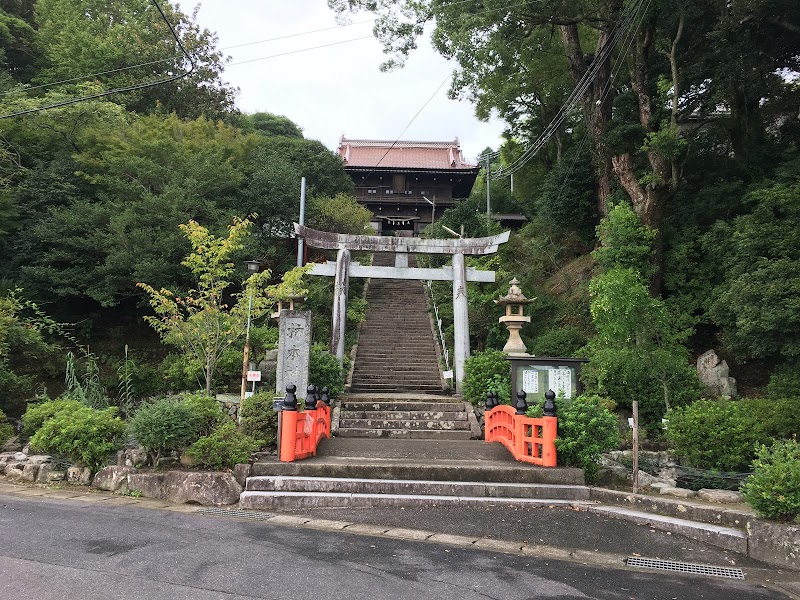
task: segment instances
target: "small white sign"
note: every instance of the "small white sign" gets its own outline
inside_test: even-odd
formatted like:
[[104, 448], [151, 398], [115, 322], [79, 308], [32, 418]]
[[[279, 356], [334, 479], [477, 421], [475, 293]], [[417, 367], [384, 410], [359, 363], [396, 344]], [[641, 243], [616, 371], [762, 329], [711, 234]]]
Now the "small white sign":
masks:
[[534, 369], [530, 370], [523, 370], [523, 389], [526, 393], [539, 394], [539, 372]]
[[548, 370], [548, 382], [549, 388], [558, 396], [562, 391], [565, 398], [572, 398], [572, 389], [571, 380], [572, 372], [570, 368], [552, 368]]
[[252, 382], [260, 382], [261, 380], [261, 371], [247, 371], [247, 381]]
[[448, 371], [444, 371], [443, 374], [444, 379], [448, 379], [452, 380], [453, 378], [453, 370], [446, 370]]
[[254, 395], [254, 392], [252, 391], [245, 391], [245, 398], [248, 398]]

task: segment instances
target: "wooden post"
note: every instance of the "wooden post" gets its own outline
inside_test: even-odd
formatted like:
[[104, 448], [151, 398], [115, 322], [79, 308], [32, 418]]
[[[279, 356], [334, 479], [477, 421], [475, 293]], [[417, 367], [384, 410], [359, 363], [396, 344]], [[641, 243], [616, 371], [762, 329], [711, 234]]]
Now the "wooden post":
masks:
[[632, 459], [633, 481], [633, 493], [638, 493], [638, 457], [639, 437], [638, 408], [638, 401], [634, 400], [632, 404], [633, 416], [633, 455]]

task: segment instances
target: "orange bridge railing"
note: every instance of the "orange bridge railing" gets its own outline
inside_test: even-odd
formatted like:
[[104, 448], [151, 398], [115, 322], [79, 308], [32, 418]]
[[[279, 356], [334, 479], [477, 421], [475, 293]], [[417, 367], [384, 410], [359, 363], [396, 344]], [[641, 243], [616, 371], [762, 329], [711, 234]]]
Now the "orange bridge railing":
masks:
[[282, 409], [279, 413], [280, 443], [279, 461], [288, 462], [310, 457], [315, 455], [319, 444], [323, 437], [330, 438], [331, 424], [331, 412], [330, 401], [327, 388], [323, 388], [321, 394], [318, 394], [316, 386], [309, 386], [305, 403], [305, 410], [298, 411], [295, 385], [289, 385]]
[[525, 417], [526, 407], [525, 392], [519, 391], [515, 407], [498, 404], [497, 393], [487, 392], [485, 418], [485, 442], [499, 441], [510, 451], [516, 460], [546, 467], [554, 467], [558, 464], [555, 441], [557, 434], [557, 421], [554, 402], [555, 393], [548, 391], [545, 395], [546, 399], [543, 418]]

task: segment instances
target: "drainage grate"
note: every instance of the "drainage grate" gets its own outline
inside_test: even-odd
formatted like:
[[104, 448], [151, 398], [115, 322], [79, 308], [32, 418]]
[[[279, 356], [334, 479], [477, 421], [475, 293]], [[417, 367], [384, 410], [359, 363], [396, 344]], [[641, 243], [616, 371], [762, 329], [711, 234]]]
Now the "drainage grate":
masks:
[[673, 572], [720, 577], [735, 579], [744, 579], [744, 575], [741, 569], [737, 568], [721, 567], [710, 565], [688, 563], [636, 557], [629, 557], [625, 559], [626, 566], [661, 570]]
[[275, 516], [274, 514], [270, 513], [249, 510], [237, 509], [213, 508], [204, 508], [198, 511], [202, 514], [240, 519], [262, 521], [267, 520]]

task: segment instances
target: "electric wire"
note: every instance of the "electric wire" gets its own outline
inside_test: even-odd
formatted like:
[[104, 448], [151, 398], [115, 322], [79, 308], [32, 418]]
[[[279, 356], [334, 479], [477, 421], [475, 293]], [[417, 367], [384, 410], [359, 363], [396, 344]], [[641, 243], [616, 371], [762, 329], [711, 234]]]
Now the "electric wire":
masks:
[[[594, 124], [594, 120], [590, 114], [586, 130], [578, 146], [576, 153], [571, 162], [570, 167], [563, 179], [555, 200], [556, 204], [560, 200], [562, 193], [573, 173], [584, 146], [589, 137], [589, 133]], [[639, 22], [627, 37], [627, 42], [623, 44], [623, 55], [627, 54], [635, 38], [636, 33], [641, 26], [641, 23], [645, 16], [648, 10], [652, 0], [647, 0], [647, 4], [640, 15]], [[622, 66], [622, 60], [615, 65], [610, 77], [606, 83], [600, 99], [601, 104], [611, 91], [613, 82]]]
[[189, 62], [190, 68], [185, 71], [161, 80], [148, 82], [114, 89], [57, 102], [43, 106], [14, 112], [8, 114], [0, 115], [0, 119], [4, 119], [61, 107], [120, 93], [129, 92], [165, 84], [188, 76], [194, 72], [196, 68], [195, 62], [192, 56], [187, 52], [173, 26], [167, 18], [161, 7], [156, 0], [151, 0], [157, 9], [162, 19], [164, 20], [183, 55]]
[[521, 155], [510, 164], [496, 170], [493, 174], [497, 177], [509, 176], [520, 169], [531, 160], [552, 136], [579, 102], [595, 79], [597, 74], [620, 39], [628, 35], [632, 22], [633, 24], [642, 7], [643, 0], [635, 0], [634, 4], [627, 8], [623, 17], [617, 24], [610, 40], [598, 54], [583, 75], [556, 115], [539, 136]]

